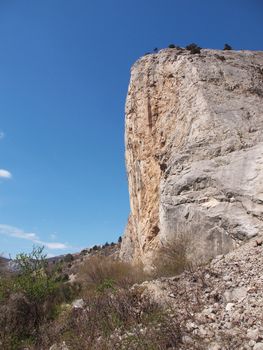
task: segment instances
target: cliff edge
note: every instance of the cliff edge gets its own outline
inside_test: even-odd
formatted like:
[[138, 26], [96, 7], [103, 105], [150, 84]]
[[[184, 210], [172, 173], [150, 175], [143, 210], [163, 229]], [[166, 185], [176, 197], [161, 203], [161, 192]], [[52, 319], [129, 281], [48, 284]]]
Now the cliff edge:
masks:
[[192, 54], [184, 49], [163, 49], [159, 53], [147, 55], [138, 60], [132, 68], [126, 106], [125, 136], [126, 156], [131, 211], [121, 247], [121, 259], [149, 264], [160, 243], [171, 240], [177, 236], [182, 235], [189, 238], [196, 256], [206, 259], [230, 251], [243, 241], [262, 232], [263, 220], [263, 52], [255, 51], [224, 51], [203, 49], [200, 54]]

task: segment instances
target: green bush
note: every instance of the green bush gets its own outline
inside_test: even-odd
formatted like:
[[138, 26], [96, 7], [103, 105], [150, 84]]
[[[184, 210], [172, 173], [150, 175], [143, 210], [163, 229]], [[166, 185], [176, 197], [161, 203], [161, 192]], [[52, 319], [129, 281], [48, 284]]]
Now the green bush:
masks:
[[200, 48], [197, 44], [193, 43], [188, 45], [187, 44], [186, 49], [190, 51], [191, 54], [200, 54], [201, 52], [201, 46]]
[[22, 253], [17, 255], [15, 261], [18, 268], [18, 275], [14, 277], [13, 284], [13, 292], [21, 292], [25, 294], [31, 301], [41, 302], [54, 293], [57, 288], [58, 288], [59, 284], [56, 273], [48, 271], [48, 264], [46, 259], [46, 255], [43, 253], [44, 247], [33, 247], [32, 252], [28, 254]]
[[80, 255], [87, 255], [89, 251], [88, 249], [83, 249], [80, 253]]
[[232, 50], [232, 47], [228, 44], [227, 43], [224, 45], [224, 49], [222, 50]]
[[64, 262], [69, 263], [73, 261], [74, 260], [74, 256], [71, 254], [67, 254], [64, 258]]
[[115, 286], [114, 288], [115, 282], [114, 280], [109, 278], [110, 279], [106, 279], [98, 285], [96, 289], [97, 291], [102, 293], [108, 290], [112, 290], [112, 291], [116, 290]]
[[39, 330], [43, 324], [48, 323], [56, 317], [59, 306], [64, 302], [72, 301], [80, 291], [76, 284], [63, 283], [66, 278], [66, 274], [62, 272], [62, 267], [61, 263], [51, 264], [49, 267], [43, 247], [33, 247], [32, 253], [26, 254], [18, 254], [15, 260], [16, 272], [11, 273], [0, 276], [0, 339], [1, 349], [12, 350], [22, 349], [29, 342], [37, 341]]

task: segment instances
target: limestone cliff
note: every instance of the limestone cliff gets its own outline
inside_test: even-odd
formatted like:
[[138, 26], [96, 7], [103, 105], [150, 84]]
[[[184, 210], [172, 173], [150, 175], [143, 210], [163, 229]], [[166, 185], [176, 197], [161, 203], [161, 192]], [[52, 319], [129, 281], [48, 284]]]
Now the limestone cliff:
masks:
[[126, 104], [126, 123], [125, 127], [126, 159], [130, 198], [131, 212], [121, 248], [121, 257], [127, 260], [148, 262], [160, 241], [167, 240], [181, 234], [189, 236], [199, 255], [206, 258], [229, 251], [243, 240], [258, 234], [263, 227], [263, 52], [202, 50], [200, 54], [194, 54], [182, 49], [165, 49], [156, 54], [147, 55], [138, 60], [132, 68], [129, 89]]

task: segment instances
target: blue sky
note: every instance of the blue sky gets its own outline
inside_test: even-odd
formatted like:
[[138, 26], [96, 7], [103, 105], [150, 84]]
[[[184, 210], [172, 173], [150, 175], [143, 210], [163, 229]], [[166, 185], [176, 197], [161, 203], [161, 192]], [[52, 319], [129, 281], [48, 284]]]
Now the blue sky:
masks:
[[54, 255], [77, 251], [85, 247], [106, 242], [116, 241], [123, 232], [129, 212], [129, 203], [124, 158], [124, 107], [131, 66], [137, 58], [156, 47], [161, 49], [172, 43], [183, 46], [195, 41], [201, 47], [222, 48], [226, 41], [236, 49], [263, 50], [263, 4], [261, 0], [223, 0], [219, 1], [203, 0], [140, 0], [127, 1], [107, 0], [96, 1], [80, 0], [0, 0], [0, 252], [14, 256], [18, 252], [31, 250], [33, 244], [45, 244], [47, 254]]

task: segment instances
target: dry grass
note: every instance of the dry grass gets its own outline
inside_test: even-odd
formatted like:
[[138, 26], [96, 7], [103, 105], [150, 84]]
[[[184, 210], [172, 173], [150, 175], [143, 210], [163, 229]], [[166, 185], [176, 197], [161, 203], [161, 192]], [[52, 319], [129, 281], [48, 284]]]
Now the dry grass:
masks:
[[167, 242], [160, 247], [153, 262], [153, 276], [156, 278], [161, 277], [165, 277], [174, 276], [179, 274], [183, 272], [184, 270], [193, 268], [193, 264], [189, 259], [187, 254], [189, 245], [189, 239], [183, 236], [179, 236], [172, 241]]
[[148, 277], [143, 271], [142, 266], [134, 266], [128, 263], [122, 262], [118, 260], [115, 260], [109, 257], [101, 256], [93, 256], [86, 260], [80, 267], [78, 274], [78, 280], [83, 286], [83, 290], [96, 290], [105, 287], [109, 286], [109, 288], [128, 288], [134, 284], [142, 282]]

